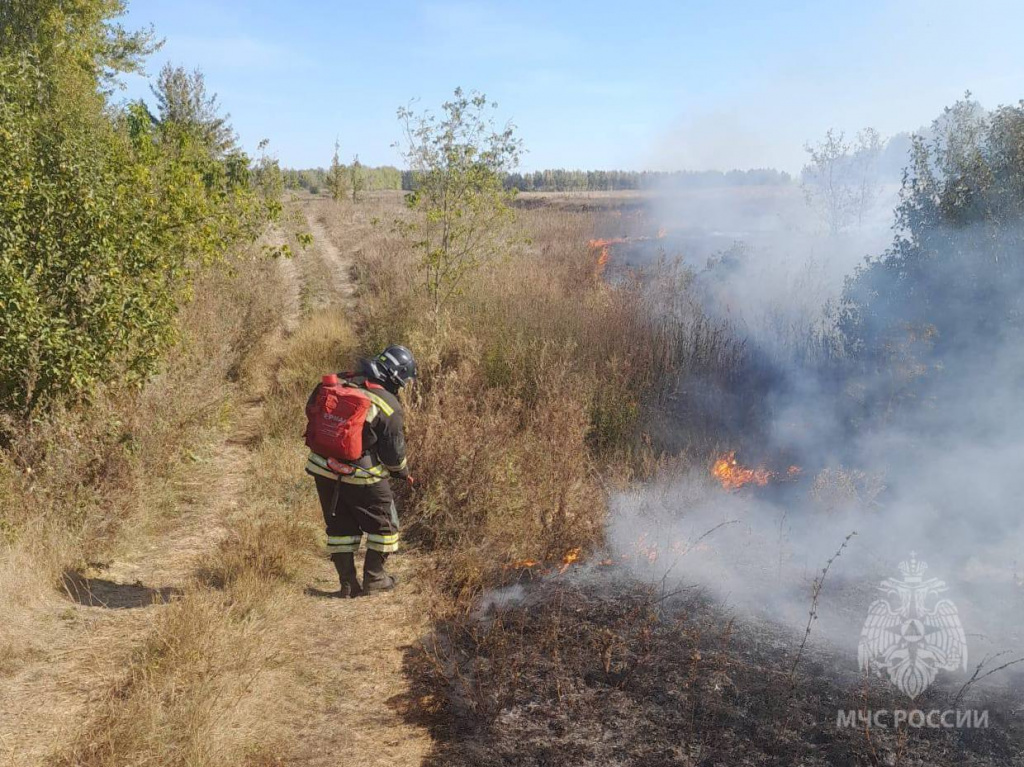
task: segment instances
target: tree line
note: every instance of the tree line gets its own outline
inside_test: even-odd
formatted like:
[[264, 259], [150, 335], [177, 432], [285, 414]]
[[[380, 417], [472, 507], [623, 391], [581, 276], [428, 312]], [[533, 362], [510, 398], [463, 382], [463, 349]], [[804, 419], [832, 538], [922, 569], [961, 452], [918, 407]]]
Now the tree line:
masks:
[[[503, 187], [520, 191], [568, 192], [691, 189], [748, 186], [781, 186], [793, 183], [793, 179], [788, 173], [772, 169], [717, 171], [650, 171], [546, 169], [529, 172], [508, 172], [503, 175]], [[352, 165], [340, 164], [336, 159], [329, 168], [283, 169], [285, 187], [293, 190], [304, 189], [314, 194], [329, 192], [335, 197], [339, 184], [351, 192], [353, 168], [357, 166], [363, 189], [416, 191], [418, 174], [412, 170], [402, 170], [392, 166], [358, 166], [358, 157]]]
[[352, 189], [372, 191], [377, 190], [400, 190], [405, 188], [403, 184], [404, 172], [392, 166], [375, 167], [360, 165], [357, 157], [347, 166], [336, 159], [329, 168], [289, 169], [281, 170], [285, 189], [294, 190], [303, 189], [313, 194], [330, 193], [338, 198], [345, 197]]
[[522, 191], [544, 191], [548, 192], [689, 189], [740, 186], [786, 185], [793, 183], [790, 174], [773, 169], [763, 169], [716, 171], [666, 171], [582, 170], [549, 169], [522, 173], [517, 172], [506, 174], [505, 186]]

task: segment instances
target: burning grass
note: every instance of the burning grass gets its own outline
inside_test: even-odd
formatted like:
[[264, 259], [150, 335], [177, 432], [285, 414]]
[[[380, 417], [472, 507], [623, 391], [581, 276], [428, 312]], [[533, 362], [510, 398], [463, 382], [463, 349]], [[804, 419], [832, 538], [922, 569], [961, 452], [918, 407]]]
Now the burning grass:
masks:
[[667, 230], [663, 227], [658, 229], [657, 235], [652, 237], [643, 235], [635, 236], [606, 237], [589, 240], [588, 247], [592, 255], [596, 257], [594, 272], [595, 276], [599, 278], [603, 277], [606, 268], [609, 263], [614, 246], [630, 243], [646, 242], [664, 239], [667, 235]]
[[[849, 661], [815, 642], [803, 649], [800, 632], [753, 619], [743, 623], [695, 590], [672, 595], [663, 584], [638, 581], [627, 573], [669, 567], [682, 556], [716, 558], [719, 538], [637, 531], [630, 551], [603, 554], [608, 496], [634, 479], [651, 477], [666, 460], [660, 450], [685, 445], [676, 474], [695, 473], [723, 500], [742, 502], [763, 493], [806, 491], [837, 509], [872, 501], [880, 489], [841, 470], [831, 474], [774, 461], [749, 465], [725, 445], [756, 445], [772, 370], [695, 307], [685, 272], [601, 279], [614, 242], [594, 237], [606, 223], [593, 213], [541, 208], [521, 216], [531, 246], [476, 274], [452, 309], [434, 322], [419, 292], [413, 252], [384, 225], [354, 253], [360, 281], [358, 349], [367, 353], [390, 341], [407, 341], [421, 360], [423, 377], [408, 399], [408, 439], [417, 488], [400, 499], [407, 540], [435, 553], [434, 575], [445, 596], [432, 610], [433, 632], [408, 657], [407, 671], [419, 687], [403, 705], [412, 720], [428, 714], [438, 743], [432, 764], [874, 764], [945, 763], [959, 749], [964, 764], [1000, 764], [1020, 741], [1012, 727], [993, 739], [952, 741], [946, 733], [838, 731], [836, 711], [867, 706], [894, 708], [885, 688], [835, 673]], [[323, 218], [326, 229], [343, 238], [345, 211]], [[839, 497], [844, 481], [857, 493]], [[746, 554], [761, 553], [755, 539]]]
[[[667, 269], [655, 280], [624, 275], [611, 285], [600, 277], [600, 260], [612, 240], [595, 239], [594, 234], [609, 223], [599, 214], [544, 207], [520, 213], [523, 247], [504, 260], [486, 265], [463, 284], [463, 294], [435, 319], [422, 295], [415, 252], [384, 223], [353, 252], [359, 280], [358, 325], [360, 350], [367, 354], [392, 341], [407, 343], [418, 355], [421, 377], [407, 400], [408, 441], [418, 488], [402, 499], [407, 538], [442, 552], [440, 575], [454, 593], [477, 596], [481, 588], [502, 582], [507, 564], [528, 560], [556, 567], [569, 550], [593, 551], [602, 541], [607, 492], [637, 477], [650, 476], [662, 460], [663, 447], [649, 436], [664, 423], [665, 399], [692, 375], [725, 381], [739, 376], [740, 350], [722, 329], [709, 324], [687, 298], [687, 275]], [[345, 218], [366, 213], [325, 205], [321, 222], [338, 243], [344, 240]], [[683, 429], [698, 461], [701, 448], [719, 438], [691, 418]], [[374, 218], [386, 222], [405, 214], [380, 202]], [[633, 238], [651, 239], [639, 217], [627, 234]]]
[[713, 463], [710, 470], [712, 475], [721, 485], [725, 490], [736, 490], [748, 485], [764, 487], [775, 481], [795, 480], [802, 474], [802, 468], [794, 465], [782, 472], [775, 471], [763, 466], [752, 468], [740, 464], [736, 457], [736, 451], [729, 451], [718, 456]]

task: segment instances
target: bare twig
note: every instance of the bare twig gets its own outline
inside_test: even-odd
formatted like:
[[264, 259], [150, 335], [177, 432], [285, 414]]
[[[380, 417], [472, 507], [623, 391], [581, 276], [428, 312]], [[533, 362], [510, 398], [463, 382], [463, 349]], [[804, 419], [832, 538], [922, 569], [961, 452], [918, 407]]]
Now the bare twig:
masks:
[[720, 523], [707, 530], [688, 546], [672, 563], [665, 572], [661, 580], [664, 594], [664, 586], [669, 575], [679, 561], [679, 559], [687, 554], [695, 548], [706, 538], [718, 530], [724, 527], [735, 524], [739, 524], [739, 520], [728, 520]]
[[955, 708], [973, 685], [990, 676], [998, 672], [1013, 666], [1024, 662], [1024, 656], [1007, 662], [982, 674], [981, 673], [986, 664], [999, 658], [1005, 656], [1008, 652], [1002, 652], [990, 656], [986, 656], [976, 667], [971, 677], [960, 689], [952, 700], [951, 707]]
[[839, 557], [848, 545], [850, 541], [857, 533], [854, 531], [849, 533], [836, 551], [827, 561], [820, 574], [813, 583], [811, 594], [811, 603], [808, 620], [803, 637], [789, 674], [790, 683], [789, 696], [794, 692], [796, 672], [805, 650], [812, 630], [813, 622], [818, 618], [818, 601], [828, 574], [832, 565]]
[[739, 520], [725, 520], [707, 530], [702, 534], [685, 549], [680, 556], [676, 558], [666, 570], [661, 579], [661, 596], [650, 604], [658, 604], [689, 589], [688, 587], [681, 587], [671, 592], [666, 591], [667, 580], [669, 575], [681, 558], [691, 551], [705, 539], [721, 528], [735, 524], [739, 524]]

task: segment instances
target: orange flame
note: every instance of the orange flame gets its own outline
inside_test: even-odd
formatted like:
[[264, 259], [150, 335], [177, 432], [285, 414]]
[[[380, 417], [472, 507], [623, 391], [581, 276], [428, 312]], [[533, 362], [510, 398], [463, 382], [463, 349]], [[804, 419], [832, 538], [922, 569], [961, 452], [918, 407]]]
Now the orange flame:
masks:
[[627, 242], [629, 238], [623, 237], [619, 237], [615, 238], [599, 238], [590, 240], [588, 244], [591, 249], [601, 249], [606, 248], [612, 245], [621, 244]]
[[563, 558], [559, 573], [563, 573], [576, 562], [578, 561], [581, 554], [581, 548], [577, 547], [567, 552]]
[[610, 257], [610, 248], [612, 245], [619, 244], [626, 242], [628, 238], [599, 238], [588, 241], [588, 243], [591, 253], [597, 253], [597, 258], [594, 270], [595, 277], [600, 278], [603, 274]]
[[[504, 567], [507, 569], [525, 569], [540, 568], [539, 573], [543, 575], [547, 575], [554, 571], [554, 567], [544, 567], [539, 561], [531, 559], [524, 559], [511, 562]], [[558, 574], [564, 573], [574, 564], [580, 560], [582, 554], [582, 550], [579, 546], [569, 550], [563, 557], [557, 570]]]
[[525, 560], [514, 561], [505, 567], [512, 568], [532, 568], [537, 566], [540, 564], [538, 561], [530, 559], [523, 559]]
[[763, 467], [752, 469], [739, 464], [735, 456], [735, 451], [731, 451], [718, 457], [712, 465], [711, 473], [726, 490], [735, 490], [749, 484], [754, 484], [758, 486], [766, 486], [777, 474]]
[[595, 265], [595, 276], [601, 276], [609, 260], [611, 246], [631, 242], [642, 242], [666, 238], [668, 230], [664, 227], [658, 229], [656, 237], [647, 236], [604, 238], [598, 238], [590, 240], [588, 245], [592, 254], [596, 253], [597, 257]]

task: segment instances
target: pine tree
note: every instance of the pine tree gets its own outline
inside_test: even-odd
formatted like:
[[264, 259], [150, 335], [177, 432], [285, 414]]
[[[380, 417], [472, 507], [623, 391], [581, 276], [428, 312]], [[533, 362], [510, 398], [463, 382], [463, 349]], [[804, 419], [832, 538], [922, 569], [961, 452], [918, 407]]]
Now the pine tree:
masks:
[[341, 201], [346, 197], [348, 189], [348, 172], [344, 165], [340, 163], [340, 143], [336, 140], [332, 162], [327, 175], [327, 186], [330, 191], [332, 199], [336, 201]]

